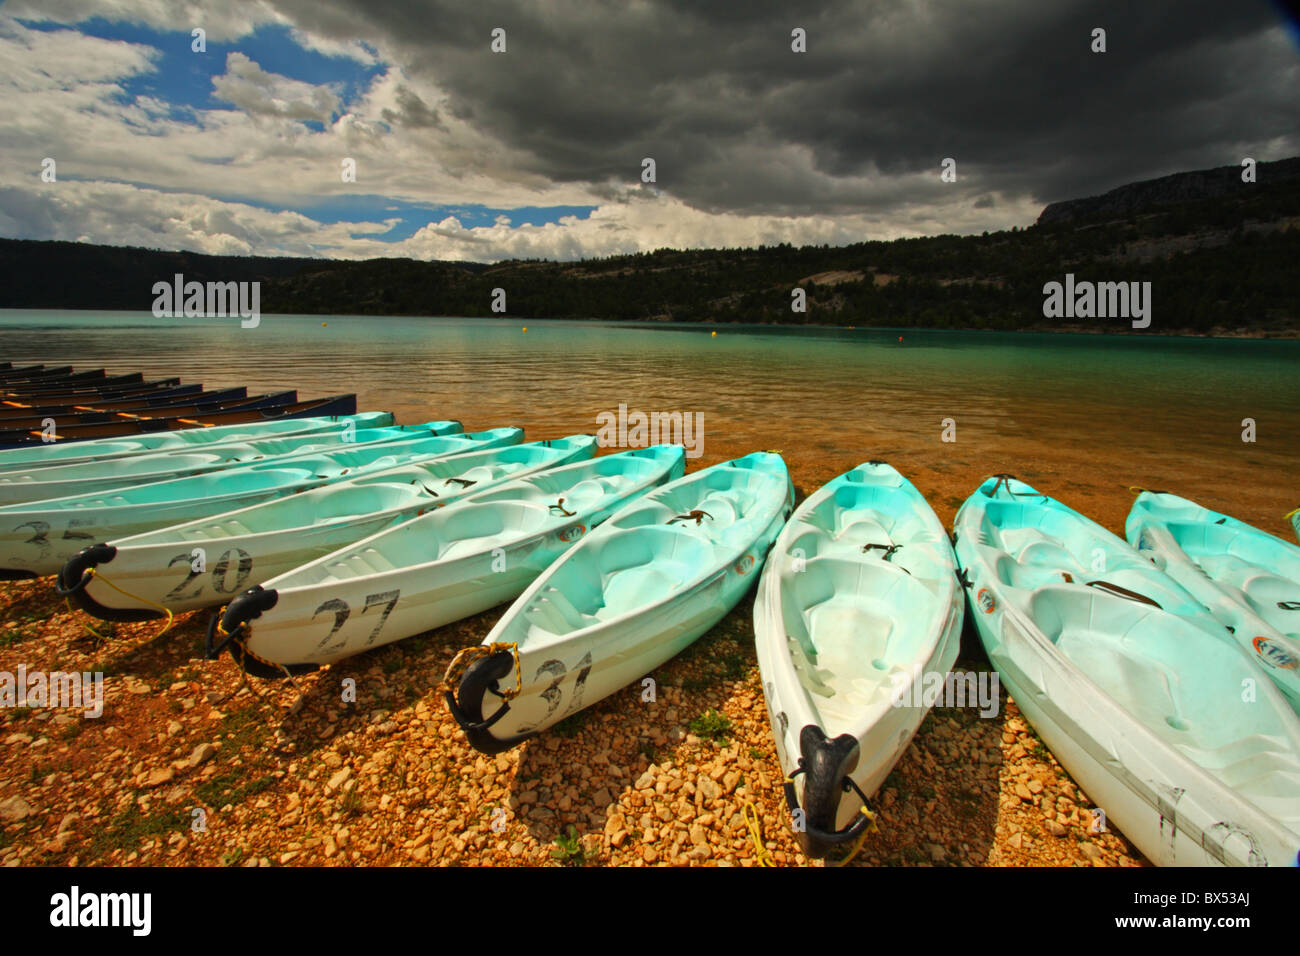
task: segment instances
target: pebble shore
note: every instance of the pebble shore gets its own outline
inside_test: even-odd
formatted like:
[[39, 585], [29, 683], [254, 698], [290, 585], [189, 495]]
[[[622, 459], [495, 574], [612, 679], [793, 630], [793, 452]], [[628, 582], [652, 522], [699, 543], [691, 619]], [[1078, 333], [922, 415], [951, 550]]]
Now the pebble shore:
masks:
[[[700, 641], [654, 673], [654, 702], [643, 685], [632, 685], [506, 754], [486, 758], [468, 746], [436, 689], [455, 651], [480, 641], [499, 615], [496, 610], [288, 682], [245, 681], [232, 659], [202, 660], [204, 614], [189, 615], [160, 637], [161, 622], [108, 625], [67, 609], [46, 580], [0, 584], [0, 669], [104, 671], [106, 700], [103, 716], [86, 719], [80, 711], [0, 707], [0, 865], [172, 865], [239, 866], [326, 865], [722, 865], [824, 865], [804, 858], [789, 827], [754, 654], [749, 598]], [[976, 709], [935, 709], [875, 799], [879, 827], [848, 865], [985, 866], [1133, 866], [1145, 862], [1112, 826], [1098, 833], [1091, 803], [1053, 759], [1004, 692], [997, 717], [981, 718]], [[958, 661], [957, 669], [988, 669], [986, 660]], [[343, 701], [348, 679], [355, 681], [356, 702]], [[745, 820], [757, 818], [761, 842]]]

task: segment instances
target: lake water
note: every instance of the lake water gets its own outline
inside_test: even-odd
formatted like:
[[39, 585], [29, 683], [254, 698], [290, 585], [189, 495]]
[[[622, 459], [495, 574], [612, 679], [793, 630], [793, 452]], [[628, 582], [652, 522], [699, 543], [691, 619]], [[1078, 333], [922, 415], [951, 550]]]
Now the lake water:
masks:
[[[1014, 333], [981, 333], [677, 325], [654, 327], [602, 322], [390, 317], [263, 316], [258, 329], [241, 329], [238, 319], [157, 319], [146, 313], [0, 310], [0, 360], [173, 375], [214, 388], [247, 384], [251, 393], [296, 386], [302, 398], [356, 391], [362, 409], [391, 409], [404, 424], [436, 418], [459, 418], [468, 430], [519, 424], [532, 440], [597, 430], [597, 414], [626, 406], [644, 411], [702, 413], [703, 455], [691, 468], [761, 449], [781, 450], [802, 493], [866, 459], [885, 458], [913, 479], [947, 523], [960, 502], [989, 473], [1012, 472], [1120, 532], [1133, 484], [1178, 492], [1288, 537], [1282, 514], [1300, 503], [1296, 434], [1300, 433], [1300, 340], [1277, 341]], [[1245, 418], [1256, 420], [1257, 441], [1241, 441]], [[955, 442], [942, 442], [944, 418], [955, 422]]]

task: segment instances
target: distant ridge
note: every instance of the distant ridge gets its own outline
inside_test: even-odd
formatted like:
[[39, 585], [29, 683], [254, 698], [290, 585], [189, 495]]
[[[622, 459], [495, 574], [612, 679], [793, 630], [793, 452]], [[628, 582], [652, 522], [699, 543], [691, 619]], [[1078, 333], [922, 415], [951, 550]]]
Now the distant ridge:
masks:
[[[172, 282], [176, 273], [200, 282], [259, 281], [262, 315], [293, 314], [597, 319], [648, 322], [750, 323], [982, 329], [1066, 328], [1043, 314], [1044, 285], [1069, 273], [1096, 281], [1153, 283], [1153, 332], [1300, 336], [1300, 305], [1296, 267], [1300, 259], [1300, 157], [1258, 165], [1256, 183], [1242, 184], [1239, 166], [1191, 172], [1125, 186], [1098, 197], [1050, 205], [1033, 227], [973, 235], [948, 235], [834, 246], [767, 245], [755, 248], [662, 250], [578, 261], [503, 261], [491, 265], [389, 258], [342, 260], [218, 256], [51, 241], [0, 239], [0, 307], [150, 311], [156, 281]], [[1128, 320], [1116, 318], [1068, 326], [1072, 331], [1131, 331]], [[791, 310], [794, 288], [806, 292], [806, 310]], [[494, 311], [504, 290], [508, 296], [504, 313]]]
[[1061, 201], [1047, 205], [1036, 221], [1036, 225], [1056, 225], [1129, 218], [1155, 207], [1222, 197], [1238, 191], [1300, 178], [1300, 156], [1256, 165], [1256, 183], [1242, 183], [1242, 166], [1228, 166], [1178, 173], [1154, 179], [1124, 185], [1098, 196]]

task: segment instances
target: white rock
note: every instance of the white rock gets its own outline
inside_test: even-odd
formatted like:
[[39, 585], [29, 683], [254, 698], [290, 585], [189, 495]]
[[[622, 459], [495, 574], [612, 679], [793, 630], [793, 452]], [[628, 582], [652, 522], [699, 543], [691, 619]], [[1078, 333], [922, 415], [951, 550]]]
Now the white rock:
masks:
[[0, 819], [9, 822], [18, 822], [23, 820], [34, 812], [33, 808], [22, 798], [17, 795], [0, 802]]

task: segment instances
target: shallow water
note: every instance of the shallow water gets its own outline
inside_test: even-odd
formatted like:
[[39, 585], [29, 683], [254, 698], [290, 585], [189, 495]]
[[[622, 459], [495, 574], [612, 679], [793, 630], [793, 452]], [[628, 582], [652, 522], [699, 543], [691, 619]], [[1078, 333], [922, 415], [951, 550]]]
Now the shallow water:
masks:
[[[257, 329], [242, 329], [237, 319], [156, 319], [147, 313], [0, 310], [0, 359], [178, 376], [213, 388], [247, 384], [251, 393], [296, 386], [302, 398], [356, 391], [362, 408], [391, 408], [403, 424], [436, 418], [459, 418], [468, 430], [519, 424], [532, 439], [597, 430], [597, 415], [623, 405], [644, 411], [703, 414], [703, 453], [691, 468], [761, 449], [780, 449], [803, 493], [866, 459], [886, 458], [916, 482], [944, 521], [988, 473], [1012, 472], [1121, 533], [1132, 484], [1178, 492], [1293, 540], [1281, 514], [1300, 504], [1295, 437], [1300, 430], [1300, 342], [1087, 335], [684, 326], [509, 319], [263, 316]], [[1242, 442], [1244, 418], [1256, 420], [1257, 441]], [[954, 421], [956, 442], [943, 442], [944, 418]]]

